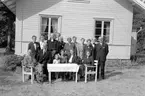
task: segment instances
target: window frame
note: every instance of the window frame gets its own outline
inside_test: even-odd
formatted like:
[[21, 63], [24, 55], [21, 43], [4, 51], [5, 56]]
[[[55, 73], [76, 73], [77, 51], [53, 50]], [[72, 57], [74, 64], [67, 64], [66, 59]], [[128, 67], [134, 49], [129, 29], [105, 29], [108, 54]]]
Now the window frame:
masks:
[[[101, 21], [102, 22], [101, 29], [101, 36], [103, 36], [104, 32], [104, 22], [107, 21], [105, 22], [110, 22], [110, 27], [109, 38], [109, 42], [106, 43], [108, 44], [112, 44], [113, 43], [113, 39], [114, 31], [113, 33], [114, 29], [114, 18], [95, 18], [97, 17], [93, 18], [94, 20], [94, 35], [95, 37], [96, 28], [96, 24], [95, 26], [96, 22], [97, 21]], [[103, 29], [102, 30], [102, 28], [103, 28]]]
[[[43, 14], [39, 14], [39, 38], [41, 36], [42, 32], [42, 25], [43, 27], [42, 22], [42, 18], [49, 18], [49, 25], [51, 22], [50, 18], [58, 18], [58, 33], [60, 33], [61, 35], [62, 30], [61, 32], [62, 28], [62, 16], [60, 15], [49, 15]], [[48, 39], [49, 39], [51, 31], [50, 28], [52, 26], [49, 26], [49, 27], [48, 31], [49, 29], [48, 33]], [[45, 32], [44, 31], [44, 33], [45, 33]]]

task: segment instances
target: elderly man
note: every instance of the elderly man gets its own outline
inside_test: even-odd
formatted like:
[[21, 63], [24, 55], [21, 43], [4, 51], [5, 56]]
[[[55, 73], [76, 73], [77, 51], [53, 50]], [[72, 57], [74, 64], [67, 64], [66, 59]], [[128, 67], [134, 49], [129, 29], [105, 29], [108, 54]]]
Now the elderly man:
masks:
[[[51, 63], [52, 59], [51, 52], [47, 51], [47, 46], [46, 42], [43, 46], [43, 47], [40, 51], [37, 58], [39, 65], [38, 64], [38, 69], [41, 69], [37, 72], [40, 74], [39, 72], [40, 72], [44, 73], [40, 75], [44, 75], [48, 76], [47, 67], [47, 63]], [[42, 78], [40, 78], [42, 82], [43, 80], [43, 77], [43, 76], [38, 76], [41, 77], [42, 77]]]
[[43, 49], [43, 47], [45, 44], [46, 43], [47, 43], [43, 34], [42, 36], [41, 34], [40, 38], [40, 42], [39, 42], [40, 44], [40, 48]]
[[101, 68], [101, 78], [104, 79], [105, 79], [105, 63], [107, 55], [109, 51], [108, 46], [108, 44], [106, 44], [104, 38], [103, 37], [99, 37], [98, 41], [100, 42], [97, 44], [96, 43], [95, 50], [96, 55], [95, 53], [96, 59], [97, 61], [98, 59], [98, 68], [97, 77], [99, 80], [100, 70]]

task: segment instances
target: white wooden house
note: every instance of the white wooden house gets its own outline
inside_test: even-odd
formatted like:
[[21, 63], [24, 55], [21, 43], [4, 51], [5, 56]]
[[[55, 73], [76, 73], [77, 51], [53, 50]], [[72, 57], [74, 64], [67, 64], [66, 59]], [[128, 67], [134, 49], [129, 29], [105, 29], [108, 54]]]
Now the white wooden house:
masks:
[[28, 44], [31, 40], [32, 35], [36, 35], [39, 41], [39, 38], [41, 33], [45, 33], [49, 36], [50, 33], [57, 32], [61, 33], [65, 40], [67, 37], [76, 36], [78, 37], [78, 41], [81, 37], [83, 37], [87, 39], [105, 35], [107, 38], [107, 42], [109, 45], [109, 51], [108, 59], [128, 59], [130, 58], [131, 50], [131, 41], [133, 14], [134, 9], [137, 9], [137, 11], [143, 11], [145, 8], [145, 0], [1, 0], [16, 16], [16, 27], [15, 52], [16, 54], [20, 54], [26, 52]]

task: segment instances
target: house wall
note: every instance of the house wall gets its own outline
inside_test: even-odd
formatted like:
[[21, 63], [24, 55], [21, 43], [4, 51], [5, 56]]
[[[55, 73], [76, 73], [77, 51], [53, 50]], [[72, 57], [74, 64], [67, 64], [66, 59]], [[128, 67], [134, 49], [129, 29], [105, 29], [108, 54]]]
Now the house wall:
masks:
[[112, 27], [110, 35], [111, 41], [109, 44], [109, 51], [108, 59], [129, 59], [130, 57], [131, 35], [132, 25], [133, 9], [131, 4], [126, 0], [92, 0], [88, 3], [83, 3], [67, 2], [70, 0], [19, 0], [17, 1], [16, 14], [16, 44], [15, 48], [16, 50], [16, 54], [25, 53], [27, 49], [28, 44], [31, 40], [32, 35], [36, 35], [38, 38], [40, 35], [40, 14], [51, 15], [61, 15], [62, 17], [61, 33], [65, 40], [68, 37], [73, 36], [77, 36], [79, 41], [79, 38], [83, 37], [87, 39], [89, 38], [93, 38], [94, 34], [94, 18], [105, 18], [112, 19]]

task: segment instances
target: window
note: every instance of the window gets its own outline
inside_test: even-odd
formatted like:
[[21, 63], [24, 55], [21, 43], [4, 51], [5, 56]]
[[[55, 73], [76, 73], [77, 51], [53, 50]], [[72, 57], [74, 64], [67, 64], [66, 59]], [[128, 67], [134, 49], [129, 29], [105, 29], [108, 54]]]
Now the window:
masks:
[[105, 37], [106, 42], [109, 43], [110, 41], [110, 27], [111, 21], [107, 21], [97, 20], [95, 22], [95, 38], [99, 39], [97, 38], [101, 36]]
[[60, 33], [60, 26], [61, 22], [60, 24], [61, 20], [61, 17], [59, 16], [41, 16], [41, 25], [40, 23], [41, 31], [41, 35], [45, 35], [47, 40], [49, 38], [51, 33]]
[[68, 2], [72, 2], [81, 3], [90, 3], [90, 0], [68, 0]]

